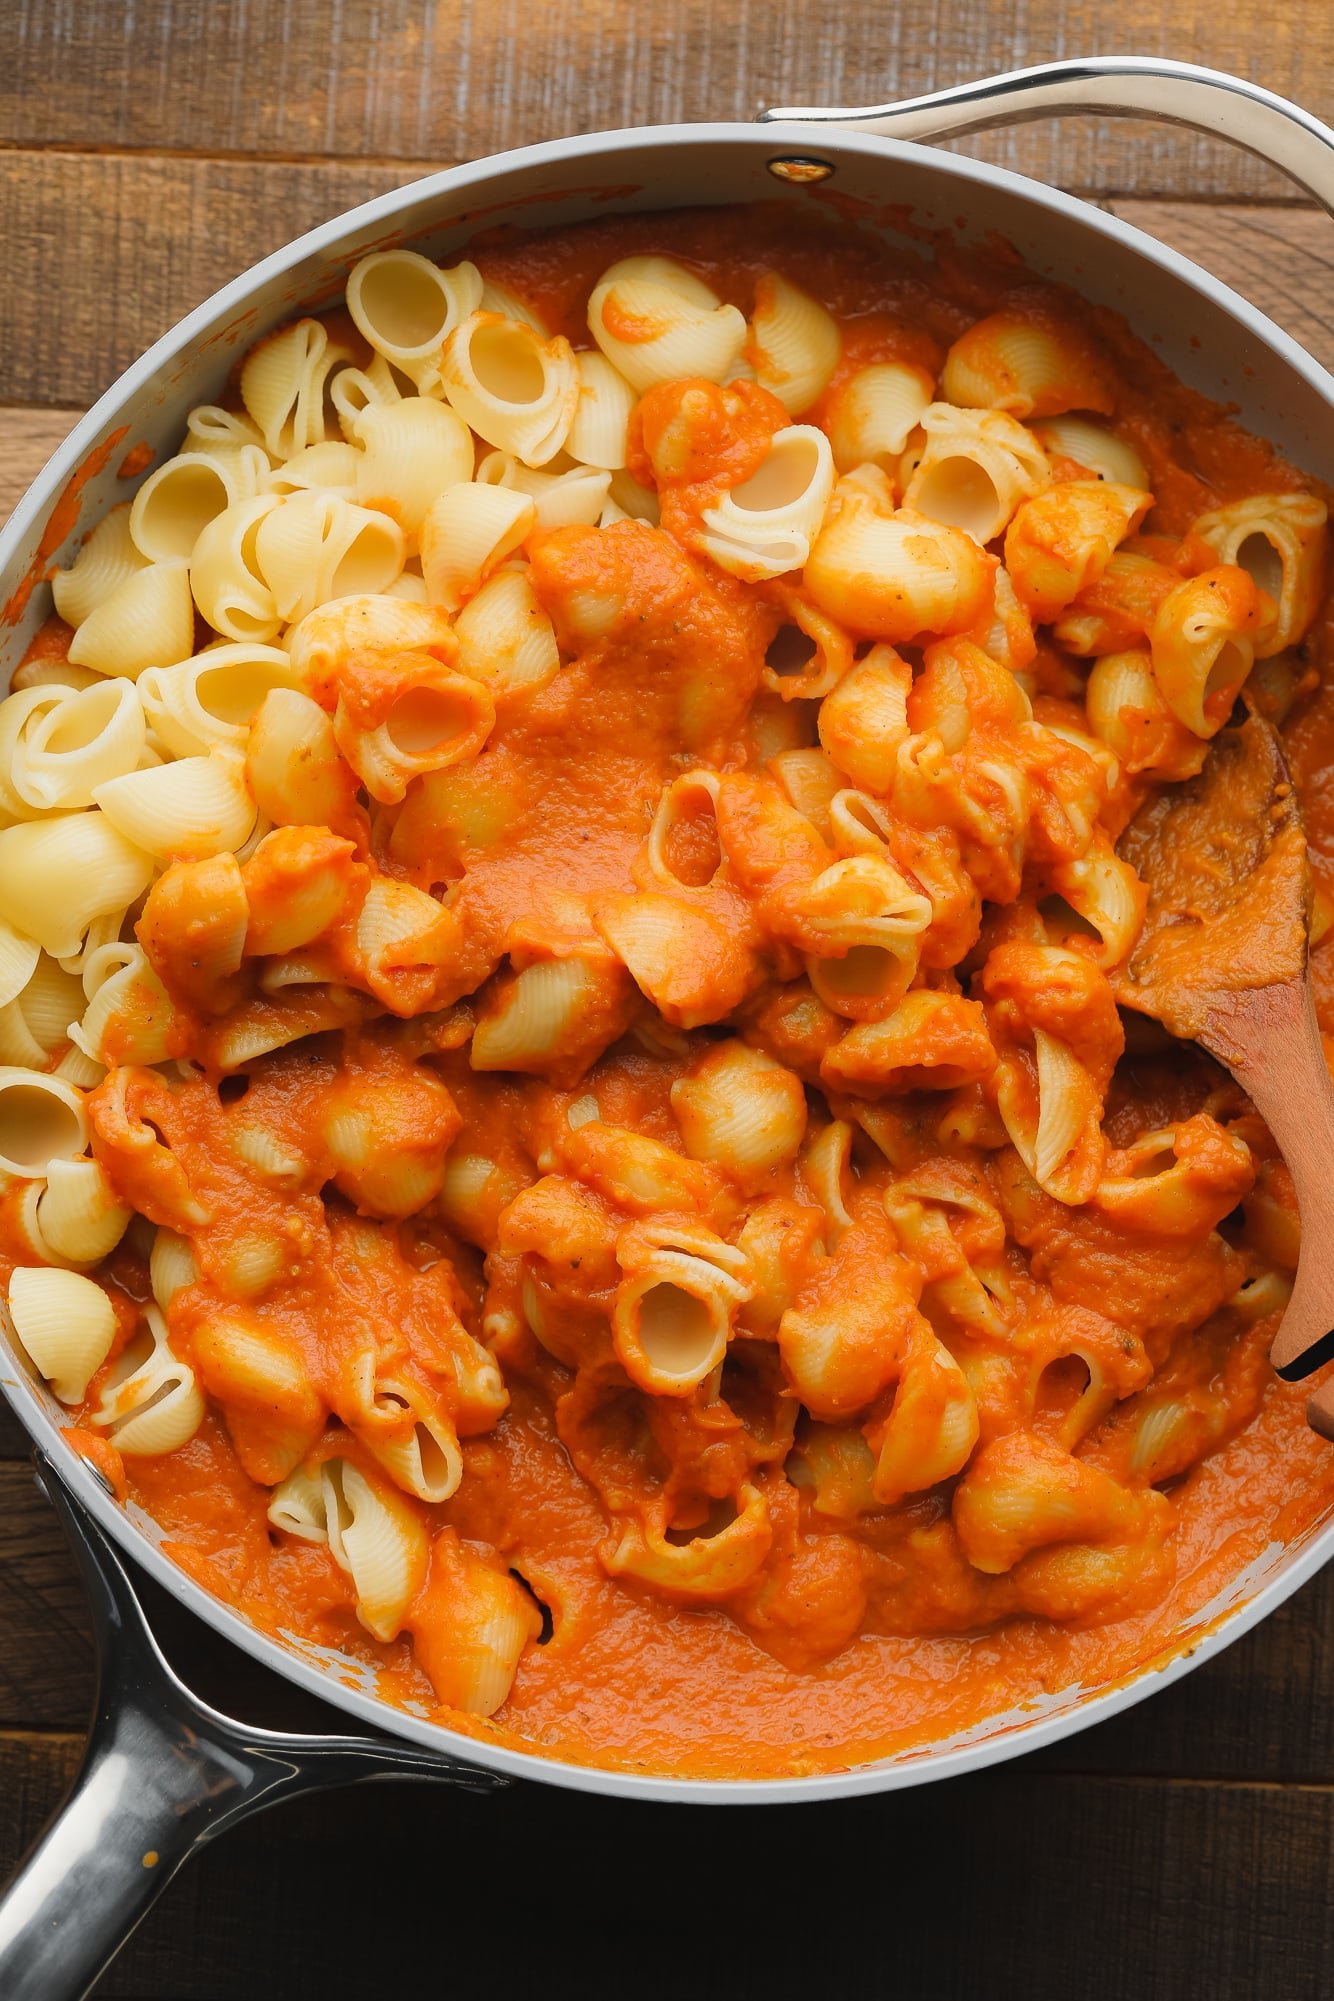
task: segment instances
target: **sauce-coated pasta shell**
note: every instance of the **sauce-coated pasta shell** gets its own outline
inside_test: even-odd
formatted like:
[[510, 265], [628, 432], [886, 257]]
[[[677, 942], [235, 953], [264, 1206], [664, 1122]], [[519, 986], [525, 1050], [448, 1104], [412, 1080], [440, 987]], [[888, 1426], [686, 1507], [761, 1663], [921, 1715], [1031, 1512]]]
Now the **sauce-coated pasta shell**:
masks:
[[942, 381], [943, 395], [955, 404], [1007, 412], [1019, 418], [1054, 416], [1074, 409], [1112, 415], [1116, 399], [1108, 372], [1086, 338], [1071, 328], [1041, 324], [1029, 313], [1003, 310], [978, 322], [956, 341], [947, 355]]
[[993, 563], [964, 530], [939, 524], [907, 509], [893, 514], [874, 494], [848, 480], [841, 481], [805, 569], [804, 586], [820, 608], [855, 631], [899, 645], [923, 633], [946, 634], [970, 630], [991, 606]]
[[1193, 524], [1191, 533], [1212, 548], [1220, 564], [1240, 566], [1271, 602], [1273, 610], [1262, 615], [1255, 637], [1256, 659], [1266, 659], [1301, 641], [1314, 617], [1320, 596], [1326, 543], [1327, 509], [1324, 502], [1309, 494], [1254, 495], [1200, 517]]
[[198, 1265], [188, 1240], [169, 1229], [160, 1228], [155, 1231], [150, 1257], [150, 1284], [156, 1303], [164, 1312], [179, 1290], [194, 1283], [198, 1275]]
[[806, 1129], [807, 1107], [801, 1080], [775, 1059], [736, 1040], [715, 1045], [691, 1071], [671, 1086], [670, 1099], [686, 1151], [692, 1158], [711, 1161], [723, 1167], [744, 1189], [760, 1189], [776, 1168], [796, 1156]]
[[748, 333], [745, 319], [737, 308], [722, 304], [702, 281], [669, 259], [624, 259], [604, 273], [588, 300], [588, 325], [595, 341], [618, 372], [641, 394], [656, 383], [693, 377], [721, 383], [740, 355]]
[[75, 1406], [83, 1400], [90, 1381], [105, 1360], [113, 1342], [117, 1323], [112, 1302], [102, 1287], [80, 1274], [49, 1268], [20, 1268], [11, 1274], [8, 1291], [9, 1311], [20, 1345], [61, 1402]]

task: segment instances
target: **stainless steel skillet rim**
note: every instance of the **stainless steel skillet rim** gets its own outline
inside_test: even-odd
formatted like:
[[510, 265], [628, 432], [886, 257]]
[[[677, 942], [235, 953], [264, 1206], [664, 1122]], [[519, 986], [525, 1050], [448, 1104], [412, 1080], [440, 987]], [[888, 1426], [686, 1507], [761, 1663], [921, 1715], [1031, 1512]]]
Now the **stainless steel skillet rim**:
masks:
[[[273, 1670], [368, 1726], [501, 1773], [611, 1796], [719, 1804], [756, 1804], [838, 1798], [894, 1790], [982, 1768], [1066, 1737], [1143, 1699], [1244, 1634], [1334, 1556], [1334, 1521], [1306, 1537], [1276, 1575], [1163, 1667], [1150, 1666], [1104, 1692], [1072, 1697], [1063, 1713], [1025, 1722], [1014, 1715], [989, 1720], [989, 1735], [948, 1750], [924, 1749], [889, 1761], [803, 1777], [760, 1779], [681, 1778], [572, 1764], [448, 1730], [342, 1684], [258, 1632], [237, 1612], [186, 1577], [138, 1528], [69, 1448], [23, 1372], [0, 1376], [0, 1386], [28, 1431], [59, 1463], [67, 1485], [119, 1547], [215, 1631]], [[657, 127], [600, 133], [512, 151], [409, 183], [322, 225], [257, 264], [199, 306], [133, 364], [78, 424], [47, 465], [0, 535], [0, 579], [88, 452], [114, 424], [124, 406], [226, 316], [243, 311], [254, 294], [312, 256], [336, 251], [350, 230], [394, 222], [408, 201], [453, 198], [484, 187], [500, 172], [577, 159], [591, 165], [629, 148], [733, 145], [749, 153], [855, 154], [878, 162], [909, 161], [957, 184], [1000, 189], [1132, 250], [1184, 282], [1235, 321], [1318, 392], [1334, 414], [1334, 379], [1282, 330], [1206, 271], [1122, 221], [1026, 177], [929, 147], [837, 130], [778, 123], [758, 127], [732, 124]], [[18, 580], [0, 581], [0, 596]]]

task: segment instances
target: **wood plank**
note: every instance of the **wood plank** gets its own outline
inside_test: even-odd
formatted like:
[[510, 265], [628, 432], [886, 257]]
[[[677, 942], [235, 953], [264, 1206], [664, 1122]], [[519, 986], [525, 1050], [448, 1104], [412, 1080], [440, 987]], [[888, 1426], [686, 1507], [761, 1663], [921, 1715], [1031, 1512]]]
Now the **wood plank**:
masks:
[[[9, 281], [0, 294], [0, 404], [60, 406], [88, 404], [150, 342], [222, 283], [304, 229], [404, 180], [402, 168], [325, 163], [275, 168], [256, 162], [153, 156], [97, 157], [0, 150], [0, 239]], [[1327, 363], [1334, 362], [1334, 319], [1328, 275], [1334, 264], [1334, 219], [1307, 208], [1118, 202], [1115, 211], [1179, 247], [1255, 299]]]
[[[150, 149], [446, 162], [581, 130], [683, 120], [751, 118], [765, 104], [875, 102], [922, 92], [1009, 68], [1109, 47], [1190, 58], [1252, 77], [1328, 118], [1334, 110], [1334, 11], [1314, 0], [1293, 8], [1227, 10], [1196, 0], [1165, 10], [1154, 0], [1030, 0], [1024, 7], [938, 9], [931, 0], [907, 0], [892, 10], [850, 6], [822, 12], [817, 33], [796, 0], [620, 0], [549, 0], [536, 11], [519, 0], [470, 0], [422, 9], [391, 0], [342, 0], [334, 15], [300, 5], [201, 7], [188, 0], [155, 0], [127, 17], [123, 0], [11, 0], [0, 21], [0, 128], [14, 144]], [[1083, 119], [992, 134], [971, 145], [1003, 164], [1078, 188], [1219, 198], [1274, 192], [1285, 184], [1245, 153], [1168, 127]]]
[[[1212, 1993], [1314, 2001], [1333, 1968], [1327, 1914], [1334, 1887], [1334, 1794], [1326, 1789], [1080, 1779], [1009, 1769], [918, 1791], [823, 1807], [815, 1817], [754, 1808], [690, 1816], [688, 1874], [721, 1908], [706, 1942], [682, 1939], [693, 1994], [826, 1992], [833, 1960], [839, 1987], [944, 2001], [979, 1993], [994, 2001], [1061, 1993], [1089, 2001]], [[630, 1966], [637, 1994], [677, 1994], [683, 1970], [662, 1916], [683, 1869], [681, 1812], [521, 1786], [485, 1800], [435, 1787], [388, 1785], [332, 1802], [310, 1799], [274, 1809], [198, 1853], [95, 1991], [102, 1997], [168, 1996], [183, 2001], [280, 1990], [284, 2001], [321, 2001], [326, 1993], [387, 1992], [388, 1970], [423, 1973], [447, 1956], [451, 1982], [490, 1992], [518, 1949], [545, 1994], [582, 1997], [618, 1991]], [[70, 1779], [77, 1740], [33, 1735], [0, 1739], [0, 1795], [16, 1804], [0, 1842], [0, 1870], [30, 1840]], [[791, 1885], [794, 1843], [800, 1843], [800, 1888], [786, 1922], [770, 1917], [776, 1884]], [[521, 1900], [523, 1947], [514, 1938], [515, 1900]], [[317, 1922], [334, 1894], [337, 1921]]]
[[0, 526], [6, 520], [18, 500], [81, 414], [76, 410], [11, 407], [0, 407]]

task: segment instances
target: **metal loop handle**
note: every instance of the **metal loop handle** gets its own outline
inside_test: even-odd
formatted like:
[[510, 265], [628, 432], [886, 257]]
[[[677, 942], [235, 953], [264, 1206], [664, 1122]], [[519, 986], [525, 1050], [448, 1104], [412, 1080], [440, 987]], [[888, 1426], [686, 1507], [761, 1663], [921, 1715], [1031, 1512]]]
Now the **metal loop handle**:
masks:
[[187, 1687], [164, 1656], [117, 1551], [64, 1487], [50, 1461], [38, 1454], [38, 1481], [60, 1516], [89, 1590], [97, 1641], [99, 1685], [85, 1758], [72, 1791], [0, 1899], [0, 1995], [7, 2001], [80, 2001], [184, 1861], [199, 1846], [252, 1813], [308, 1791], [395, 1777], [444, 1781], [469, 1790], [491, 1791], [508, 1781], [425, 1749], [374, 1737], [288, 1733], [252, 1726], [217, 1710]]
[[773, 108], [760, 113], [760, 122], [786, 122], [858, 128], [901, 140], [929, 140], [1046, 117], [1082, 113], [1143, 117], [1183, 125], [1229, 141], [1274, 165], [1334, 214], [1334, 132], [1301, 107], [1261, 87], [1226, 73], [1164, 58], [1113, 55], [1034, 66], [883, 106]]

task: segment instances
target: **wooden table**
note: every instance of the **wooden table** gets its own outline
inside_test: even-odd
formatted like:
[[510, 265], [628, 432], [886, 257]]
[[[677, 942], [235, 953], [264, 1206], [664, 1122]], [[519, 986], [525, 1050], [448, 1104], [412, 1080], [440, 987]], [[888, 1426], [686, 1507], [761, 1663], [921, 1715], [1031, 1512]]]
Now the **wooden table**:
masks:
[[[1219, 1660], [1150, 1703], [1047, 1753], [945, 1787], [806, 1812], [709, 1814], [615, 1805], [528, 1786], [487, 1801], [401, 1785], [286, 1807], [232, 1835], [181, 1876], [97, 1992], [190, 2001], [531, 1989], [561, 1996], [672, 1992], [1007, 1997], [1316, 1997], [1334, 1970], [1334, 1576], [1327, 1574]], [[1120, 50], [1183, 56], [1250, 75], [1334, 121], [1334, 10], [1327, 0], [1224, 9], [1213, 0], [1029, 0], [1025, 7], [912, 0], [812, 9], [790, 0], [250, 0], [3, 0], [0, 30], [0, 519], [81, 409], [160, 331], [222, 281], [310, 224], [439, 165], [575, 130], [681, 119], [748, 118], [766, 102], [883, 100], [1042, 58]], [[1079, 120], [972, 141], [983, 155], [1089, 195], [1208, 265], [1334, 365], [1334, 225], [1248, 156], [1165, 128]], [[8, 1413], [0, 1415], [0, 1874], [33, 1837], [75, 1768], [93, 1677], [80, 1586]], [[220, 1648], [238, 1702], [265, 1702], [253, 1672]]]

